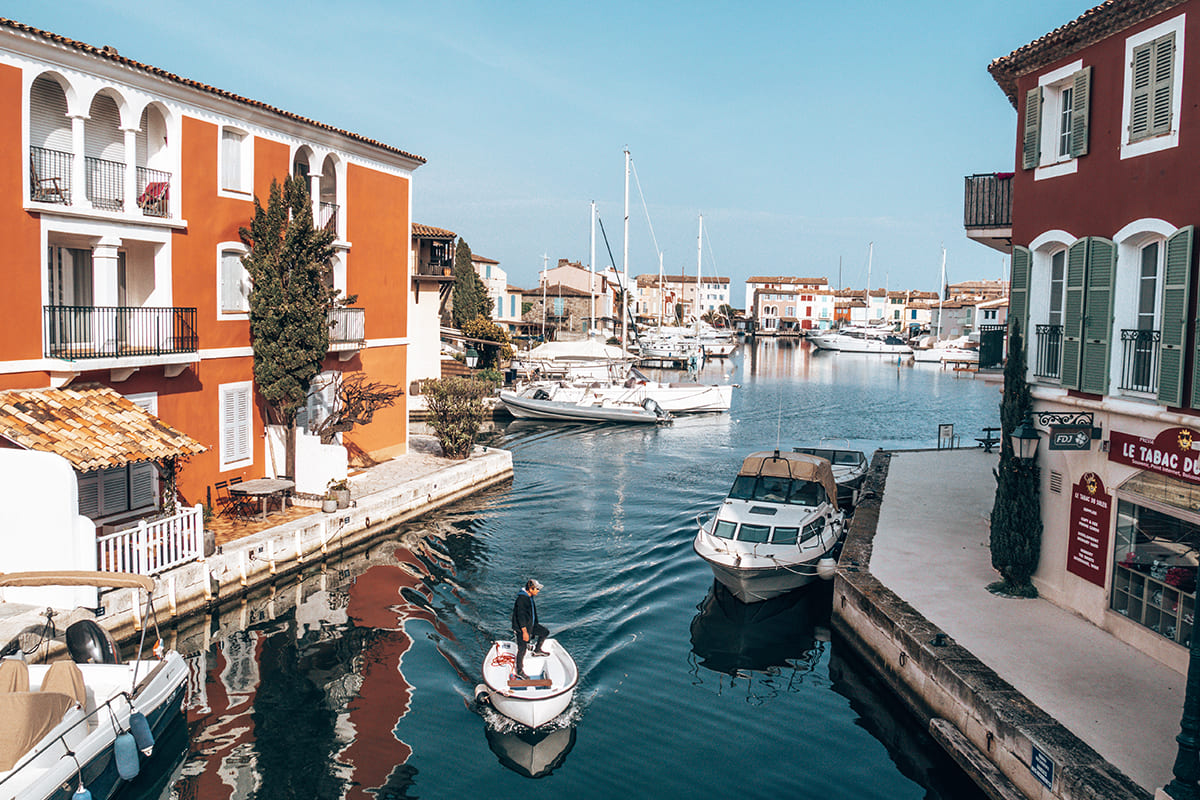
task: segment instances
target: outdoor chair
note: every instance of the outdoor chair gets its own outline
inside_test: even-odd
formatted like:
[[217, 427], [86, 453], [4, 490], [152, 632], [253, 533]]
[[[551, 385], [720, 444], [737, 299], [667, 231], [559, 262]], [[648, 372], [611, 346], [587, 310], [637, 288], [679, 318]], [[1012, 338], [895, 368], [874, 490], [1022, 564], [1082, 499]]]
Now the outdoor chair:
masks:
[[31, 199], [35, 201], [67, 204], [67, 198], [62, 188], [60, 178], [56, 176], [44, 178], [39, 176], [34, 158], [30, 156], [30, 185]]
[[226, 517], [246, 519], [252, 517], [249, 498], [234, 495], [228, 490], [231, 484], [235, 485], [241, 482], [241, 478], [234, 478], [227, 481], [219, 481], [214, 484], [217, 505], [219, 514]]

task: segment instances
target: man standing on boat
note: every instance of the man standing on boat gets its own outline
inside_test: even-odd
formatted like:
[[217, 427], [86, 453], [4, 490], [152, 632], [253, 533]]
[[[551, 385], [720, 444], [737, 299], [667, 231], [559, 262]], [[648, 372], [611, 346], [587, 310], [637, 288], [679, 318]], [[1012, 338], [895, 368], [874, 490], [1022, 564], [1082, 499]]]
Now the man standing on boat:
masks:
[[512, 625], [517, 646], [517, 653], [515, 662], [517, 677], [523, 679], [527, 677], [523, 668], [525, 652], [532, 638], [533, 642], [532, 654], [536, 656], [544, 656], [548, 654], [541, 650], [542, 643], [549, 635], [548, 629], [538, 623], [534, 599], [544, 586], [535, 579], [529, 579], [524, 588], [516, 597], [512, 613]]

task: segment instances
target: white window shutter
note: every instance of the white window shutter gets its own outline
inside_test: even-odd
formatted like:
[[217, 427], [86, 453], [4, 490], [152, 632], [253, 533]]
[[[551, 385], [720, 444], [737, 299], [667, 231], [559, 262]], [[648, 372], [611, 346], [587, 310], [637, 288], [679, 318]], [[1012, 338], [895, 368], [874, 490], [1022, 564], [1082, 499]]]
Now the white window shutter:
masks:
[[235, 446], [236, 460], [245, 460], [251, 458], [251, 449], [250, 390], [247, 386], [233, 393], [235, 402]]

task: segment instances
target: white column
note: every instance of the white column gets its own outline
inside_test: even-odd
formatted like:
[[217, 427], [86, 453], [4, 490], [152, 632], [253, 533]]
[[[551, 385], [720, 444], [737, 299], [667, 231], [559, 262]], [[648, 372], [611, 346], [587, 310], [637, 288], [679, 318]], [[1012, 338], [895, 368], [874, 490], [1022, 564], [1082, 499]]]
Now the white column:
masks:
[[89, 205], [86, 196], [85, 132], [86, 115], [75, 115], [70, 117], [72, 126], [72, 150], [71, 201], [73, 205]]
[[309, 181], [310, 198], [313, 218], [314, 227], [320, 228], [319, 206], [320, 192], [320, 182], [321, 178], [320, 174], [312, 174], [311, 171], [308, 177]]
[[136, 138], [138, 128], [123, 128], [125, 157], [124, 194], [123, 210], [127, 213], [135, 213], [138, 198], [136, 169], [137, 165]]
[[[113, 237], [103, 237], [93, 248], [93, 307], [111, 307], [118, 305], [118, 250], [120, 239]], [[99, 349], [115, 346], [117, 332], [115, 328], [115, 316], [108, 312], [92, 314], [92, 341], [94, 346]]]

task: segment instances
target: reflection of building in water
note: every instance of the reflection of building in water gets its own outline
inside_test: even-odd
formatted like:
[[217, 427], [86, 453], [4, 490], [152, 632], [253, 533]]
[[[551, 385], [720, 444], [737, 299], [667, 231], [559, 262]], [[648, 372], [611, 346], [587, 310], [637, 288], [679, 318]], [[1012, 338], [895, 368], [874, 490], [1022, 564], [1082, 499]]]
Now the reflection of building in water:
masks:
[[404, 626], [408, 619], [422, 619], [446, 637], [451, 635], [428, 608], [427, 570], [414, 552], [392, 543], [329, 568], [325, 565], [288, 588], [247, 599], [224, 614], [214, 636], [211, 617], [179, 636], [183, 652], [194, 646], [188, 708], [193, 750], [176, 790], [180, 797], [235, 799], [254, 797], [262, 786], [301, 786], [316, 796], [371, 798], [411, 783], [412, 770], [404, 766], [413, 750], [393, 734], [399, 720], [407, 713], [412, 690], [400, 670], [402, 658], [413, 643]]

